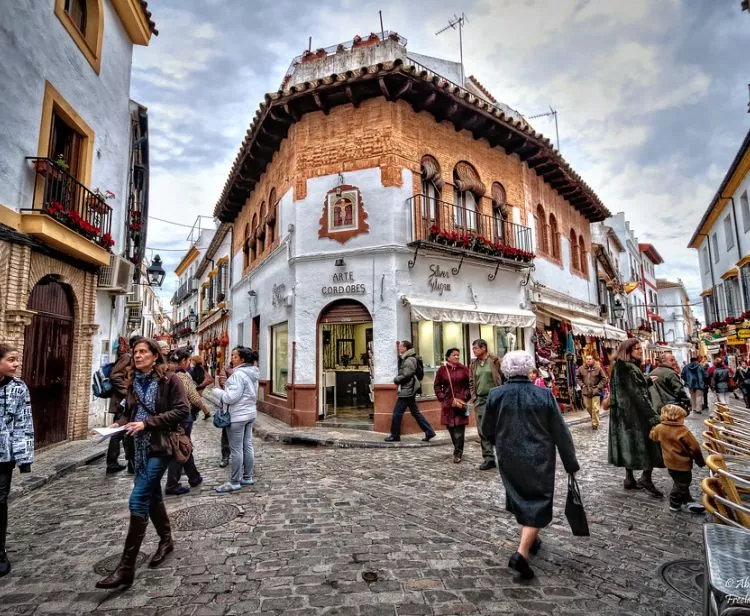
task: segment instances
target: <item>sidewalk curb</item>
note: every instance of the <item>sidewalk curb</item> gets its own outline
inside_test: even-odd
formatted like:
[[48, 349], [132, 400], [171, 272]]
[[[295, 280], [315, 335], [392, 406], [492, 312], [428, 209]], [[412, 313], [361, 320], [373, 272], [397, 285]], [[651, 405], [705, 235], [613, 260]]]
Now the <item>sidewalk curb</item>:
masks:
[[53, 467], [45, 473], [25, 475], [20, 473], [14, 478], [8, 498], [8, 502], [27, 495], [31, 492], [75, 471], [80, 467], [92, 463], [106, 456], [106, 446], [102, 450], [95, 447], [100, 443], [94, 443], [92, 447], [82, 449], [78, 454], [55, 463]]
[[[293, 428], [286, 430], [277, 430], [261, 425], [256, 421], [254, 432], [261, 439], [268, 442], [277, 442], [288, 445], [300, 445], [312, 447], [350, 448], [379, 449], [393, 449], [400, 448], [409, 449], [429, 447], [439, 447], [452, 445], [449, 440], [434, 442], [425, 442], [407, 437], [408, 440], [404, 440], [397, 442], [391, 442], [337, 438], [331, 438], [324, 434], [317, 434]], [[569, 427], [588, 424], [592, 421], [587, 416], [566, 421]], [[478, 434], [467, 435], [466, 440], [475, 442], [479, 440]], [[601, 412], [600, 419], [608, 417], [609, 412]]]

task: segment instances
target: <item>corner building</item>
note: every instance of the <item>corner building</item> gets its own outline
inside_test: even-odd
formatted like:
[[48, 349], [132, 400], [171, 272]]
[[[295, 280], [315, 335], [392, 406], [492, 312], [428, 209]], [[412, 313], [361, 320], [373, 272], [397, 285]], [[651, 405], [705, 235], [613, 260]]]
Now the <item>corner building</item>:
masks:
[[[449, 347], [459, 348], [464, 363], [471, 360], [471, 341], [482, 336], [499, 356], [510, 350], [530, 348], [536, 317], [525, 294], [534, 264], [534, 196], [549, 184], [570, 195], [564, 219], [580, 221], [588, 237], [588, 220], [579, 211], [606, 212], [591, 191], [544, 138], [511, 109], [493, 99], [474, 77], [459, 85], [460, 65], [407, 52], [404, 38], [389, 32], [385, 37], [360, 38], [296, 58], [278, 91], [265, 97], [241, 147], [215, 211], [216, 218], [234, 224], [231, 332], [231, 344], [246, 344], [260, 351], [262, 383], [260, 409], [295, 426], [310, 426], [319, 421], [388, 431], [397, 394], [393, 379], [398, 369], [396, 346], [398, 339], [411, 339], [426, 365], [420, 406], [432, 425], [439, 428], [440, 410], [432, 389], [433, 377]], [[402, 426], [405, 433], [419, 430], [409, 415]]]

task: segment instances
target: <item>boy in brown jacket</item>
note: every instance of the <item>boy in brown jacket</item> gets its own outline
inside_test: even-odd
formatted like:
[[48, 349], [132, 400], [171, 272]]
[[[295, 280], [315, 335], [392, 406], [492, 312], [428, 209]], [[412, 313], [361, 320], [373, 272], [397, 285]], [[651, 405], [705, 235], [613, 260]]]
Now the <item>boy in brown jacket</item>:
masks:
[[661, 423], [653, 427], [649, 435], [652, 440], [660, 443], [664, 462], [673, 481], [673, 487], [669, 497], [670, 502], [669, 509], [673, 512], [703, 513], [705, 509], [698, 503], [694, 502], [690, 492], [690, 486], [692, 479], [692, 466], [694, 461], [699, 466], [704, 467], [705, 463], [699, 444], [693, 434], [684, 424], [684, 419], [688, 413], [682, 408], [674, 404], [667, 404], [661, 410]]

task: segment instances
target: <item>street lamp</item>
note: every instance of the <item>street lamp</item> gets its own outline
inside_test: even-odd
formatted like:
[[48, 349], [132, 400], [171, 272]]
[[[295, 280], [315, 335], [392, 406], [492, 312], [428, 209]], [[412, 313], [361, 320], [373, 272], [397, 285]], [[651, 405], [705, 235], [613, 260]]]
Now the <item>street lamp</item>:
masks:
[[615, 299], [613, 310], [614, 315], [617, 320], [623, 317], [625, 312], [625, 308], [621, 302], [619, 299]]
[[189, 324], [190, 328], [194, 331], [197, 328], [198, 320], [197, 314], [195, 312], [194, 307], [191, 307], [189, 312], [188, 319]]
[[156, 287], [161, 287], [166, 273], [162, 265], [161, 257], [157, 254], [154, 258], [151, 264], [147, 269], [147, 278], [149, 286]]

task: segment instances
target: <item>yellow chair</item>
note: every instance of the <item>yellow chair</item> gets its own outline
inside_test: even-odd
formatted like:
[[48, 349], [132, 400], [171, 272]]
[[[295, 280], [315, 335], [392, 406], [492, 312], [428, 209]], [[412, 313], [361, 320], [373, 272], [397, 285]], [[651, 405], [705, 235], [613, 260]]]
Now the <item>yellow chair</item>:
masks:
[[719, 494], [715, 487], [715, 482], [711, 482], [705, 487], [712, 489], [712, 497], [717, 512], [719, 504], [723, 505], [734, 520], [745, 529], [750, 529], [750, 503], [743, 500], [742, 496], [750, 496], [750, 461], [739, 457], [729, 457], [730, 467], [721, 455], [713, 454], [705, 460], [713, 478], [718, 478], [723, 495]]

